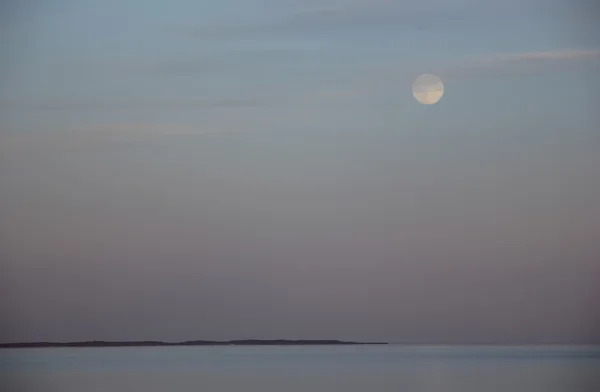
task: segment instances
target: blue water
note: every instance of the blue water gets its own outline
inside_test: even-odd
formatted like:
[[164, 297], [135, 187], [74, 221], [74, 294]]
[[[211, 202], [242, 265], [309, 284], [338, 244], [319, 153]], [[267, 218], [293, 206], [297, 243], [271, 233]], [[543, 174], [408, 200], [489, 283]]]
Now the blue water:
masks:
[[600, 391], [600, 347], [443, 347], [387, 345], [389, 346], [234, 347], [78, 348], [0, 350], [0, 379], [3, 391], [117, 392], [192, 391], [243, 391], [282, 392], [311, 391], [380, 392], [394, 391], [417, 392], [457, 391], [464, 392], [557, 392]]

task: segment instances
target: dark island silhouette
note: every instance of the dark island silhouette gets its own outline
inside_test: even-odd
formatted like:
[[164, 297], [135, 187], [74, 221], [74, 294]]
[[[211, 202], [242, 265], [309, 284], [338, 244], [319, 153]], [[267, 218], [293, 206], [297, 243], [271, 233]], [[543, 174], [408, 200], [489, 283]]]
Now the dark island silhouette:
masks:
[[90, 341], [68, 342], [32, 342], [10, 343], [0, 343], [0, 348], [47, 348], [70, 347], [138, 347], [161, 346], [261, 346], [266, 345], [275, 346], [298, 345], [384, 345], [389, 343], [383, 342], [361, 342], [330, 340], [290, 340], [280, 339], [272, 340], [249, 339], [245, 340], [215, 341], [196, 340], [192, 341], [174, 342], [150, 341]]

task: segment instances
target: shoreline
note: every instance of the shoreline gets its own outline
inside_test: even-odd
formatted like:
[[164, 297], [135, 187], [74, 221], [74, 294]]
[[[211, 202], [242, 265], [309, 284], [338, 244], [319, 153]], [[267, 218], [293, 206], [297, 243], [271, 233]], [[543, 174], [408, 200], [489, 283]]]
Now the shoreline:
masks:
[[0, 343], [0, 348], [56, 348], [67, 347], [71, 348], [78, 347], [166, 347], [189, 346], [283, 346], [302, 345], [306, 346], [323, 345], [387, 345], [387, 342], [362, 342], [331, 340], [287, 340], [283, 339], [273, 340], [248, 339], [248, 340], [214, 341], [207, 341], [201, 340], [195, 341], [173, 342], [151, 341], [89, 341], [67, 342], [29, 342], [7, 343]]

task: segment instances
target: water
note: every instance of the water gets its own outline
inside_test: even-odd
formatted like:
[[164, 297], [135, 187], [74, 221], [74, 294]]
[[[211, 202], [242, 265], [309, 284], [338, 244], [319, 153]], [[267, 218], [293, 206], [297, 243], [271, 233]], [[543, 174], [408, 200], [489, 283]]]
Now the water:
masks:
[[85, 348], [29, 349], [0, 350], [0, 382], [2, 391], [119, 392], [191, 391], [214, 392], [226, 391], [263, 392], [326, 392], [333, 391], [356, 392], [362, 391], [375, 392], [439, 392], [557, 392], [600, 391], [600, 347], [435, 347], [390, 345], [386, 346], [344, 346], [240, 347], [230, 346], [208, 347]]

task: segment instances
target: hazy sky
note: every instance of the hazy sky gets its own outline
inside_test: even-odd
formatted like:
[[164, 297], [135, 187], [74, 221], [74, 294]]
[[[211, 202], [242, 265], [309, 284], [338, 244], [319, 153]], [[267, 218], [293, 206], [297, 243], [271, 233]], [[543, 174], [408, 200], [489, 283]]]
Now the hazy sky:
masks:
[[[592, 10], [581, 1], [547, 0], [251, 0], [187, 1], [113, 0], [32, 1], [3, 6], [0, 73], [0, 341], [169, 339], [322, 338], [400, 341], [591, 341], [600, 329], [600, 127], [599, 102], [600, 36]], [[441, 75], [446, 92], [438, 105], [419, 105], [412, 96], [411, 84], [421, 72]]]

